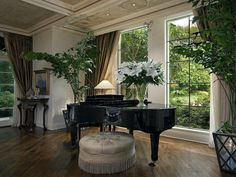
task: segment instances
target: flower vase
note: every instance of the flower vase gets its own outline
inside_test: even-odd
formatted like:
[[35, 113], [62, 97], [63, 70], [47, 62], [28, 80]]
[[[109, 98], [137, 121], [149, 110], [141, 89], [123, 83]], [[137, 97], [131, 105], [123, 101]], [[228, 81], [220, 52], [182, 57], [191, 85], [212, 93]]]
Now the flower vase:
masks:
[[141, 84], [139, 85], [135, 85], [136, 91], [136, 98], [137, 98], [139, 102], [138, 107], [143, 107], [147, 105], [145, 104], [144, 101], [146, 97], [147, 88], [147, 84]]

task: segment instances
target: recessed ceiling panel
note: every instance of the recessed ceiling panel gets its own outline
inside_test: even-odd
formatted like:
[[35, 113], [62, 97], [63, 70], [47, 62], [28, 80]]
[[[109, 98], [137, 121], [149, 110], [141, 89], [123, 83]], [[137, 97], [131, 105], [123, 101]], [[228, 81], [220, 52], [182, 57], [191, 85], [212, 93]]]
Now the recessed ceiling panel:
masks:
[[95, 26], [112, 20], [130, 15], [133, 13], [140, 12], [140, 11], [148, 9], [148, 8], [156, 6], [166, 2], [170, 1], [172, 0], [128, 0], [116, 6], [109, 8], [104, 8], [103, 11], [101, 11], [93, 15], [80, 19], [79, 17], [77, 21], [76, 18], [72, 25], [89, 29], [89, 27]]
[[14, 27], [25, 29], [26, 29], [56, 14], [55, 12], [50, 11], [43, 8], [32, 5], [28, 3], [23, 2], [19, 0], [1, 0], [0, 3], [0, 24], [8, 25]]

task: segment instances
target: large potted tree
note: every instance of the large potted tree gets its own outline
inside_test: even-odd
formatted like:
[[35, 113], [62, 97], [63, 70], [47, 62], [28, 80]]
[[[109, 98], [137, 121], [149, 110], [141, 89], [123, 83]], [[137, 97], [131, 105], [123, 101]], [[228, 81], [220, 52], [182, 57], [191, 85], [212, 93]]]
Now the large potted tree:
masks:
[[[96, 58], [97, 48], [96, 50], [95, 38], [92, 33], [87, 33], [83, 39], [77, 43], [76, 47], [71, 48], [66, 51], [62, 53], [57, 53], [54, 55], [46, 53], [36, 52], [31, 52], [24, 54], [24, 58], [28, 60], [44, 60], [51, 63], [51, 69], [57, 78], [64, 78], [71, 87], [73, 92], [74, 98], [74, 103], [67, 105], [67, 110], [63, 110], [63, 114], [67, 128], [71, 127], [71, 137], [75, 137], [77, 133], [76, 128], [76, 123], [77, 123], [75, 114], [75, 110], [80, 102], [86, 89], [89, 87], [85, 85], [81, 85], [80, 76], [81, 72], [87, 73], [92, 71], [94, 67], [94, 63]], [[72, 145], [76, 144], [75, 140], [72, 139]]]
[[227, 120], [219, 130], [213, 133], [214, 141], [219, 164], [221, 170], [229, 172], [236, 173], [236, 0], [188, 0], [192, 3], [195, 10], [197, 12], [194, 18], [194, 22], [198, 24], [200, 31], [194, 34], [197, 37], [189, 44], [185, 44], [175, 47], [175, 52], [176, 52], [187, 57], [191, 57], [195, 62], [199, 63], [216, 75], [221, 85], [225, 92], [225, 94], [229, 103], [229, 110], [230, 114], [227, 118]]

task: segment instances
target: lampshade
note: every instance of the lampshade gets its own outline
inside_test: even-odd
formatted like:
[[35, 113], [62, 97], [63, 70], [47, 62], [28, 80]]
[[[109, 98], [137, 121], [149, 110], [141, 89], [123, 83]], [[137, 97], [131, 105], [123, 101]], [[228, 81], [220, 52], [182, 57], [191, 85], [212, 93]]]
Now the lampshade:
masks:
[[94, 88], [97, 89], [114, 89], [114, 86], [107, 80], [103, 80]]

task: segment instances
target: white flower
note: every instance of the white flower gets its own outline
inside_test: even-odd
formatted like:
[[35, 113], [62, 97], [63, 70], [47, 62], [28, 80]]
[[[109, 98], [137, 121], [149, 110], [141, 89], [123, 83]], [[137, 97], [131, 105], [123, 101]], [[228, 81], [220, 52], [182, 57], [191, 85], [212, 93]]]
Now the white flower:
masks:
[[148, 68], [147, 68], [146, 72], [148, 73], [145, 75], [150, 76], [154, 77], [153, 78], [157, 76], [158, 74], [157, 70], [155, 69], [157, 68], [150, 67]]
[[138, 62], [125, 62], [121, 64], [118, 70], [117, 74], [117, 80], [121, 83], [131, 84], [135, 84], [146, 83], [146, 84], [150, 83], [154, 84], [158, 84], [162, 83], [163, 77], [163, 72], [160, 64], [155, 64], [151, 59], [150, 61]]

